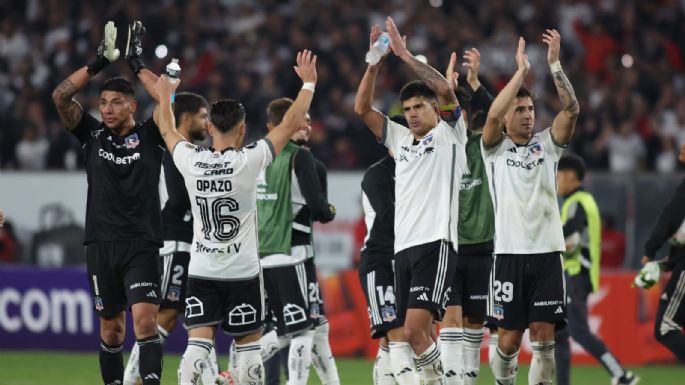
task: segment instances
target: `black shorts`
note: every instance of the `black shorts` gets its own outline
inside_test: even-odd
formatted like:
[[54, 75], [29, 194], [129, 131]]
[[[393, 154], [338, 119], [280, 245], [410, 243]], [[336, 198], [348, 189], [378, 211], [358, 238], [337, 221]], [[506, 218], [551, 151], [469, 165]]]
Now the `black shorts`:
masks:
[[318, 281], [316, 267], [314, 262], [314, 258], [309, 258], [304, 261], [309, 299], [310, 314], [314, 321], [314, 325], [318, 326], [323, 317], [325, 317], [325, 308], [323, 298]]
[[[394, 273], [391, 259], [388, 259], [387, 264], [380, 264], [371, 270], [359, 270], [360, 283], [366, 299], [372, 338], [381, 338], [385, 336], [388, 331], [402, 326], [397, 319], [396, 304], [394, 290]], [[362, 252], [362, 258], [364, 258], [364, 252]]]
[[655, 334], [660, 335], [664, 335], [670, 332], [676, 332], [680, 333], [685, 324], [685, 258], [681, 257], [682, 259], [676, 262], [672, 269], [672, 274], [664, 289], [660, 298], [655, 325]]
[[295, 265], [269, 268], [264, 269], [265, 286], [271, 313], [275, 320], [277, 333], [279, 336], [295, 334], [313, 328], [315, 320], [319, 318], [319, 307], [315, 306], [314, 313], [310, 307], [310, 300], [313, 296], [313, 303], [317, 304], [316, 297], [317, 291], [311, 292], [304, 261]]
[[99, 317], [108, 319], [114, 317], [129, 306], [138, 303], [146, 303], [159, 304], [161, 295], [160, 286], [160, 267], [158, 251], [158, 246], [150, 242], [142, 241], [140, 242], [115, 242], [91, 243], [86, 246], [86, 256], [88, 280], [94, 300], [94, 308]]
[[471, 318], [484, 320], [486, 315], [486, 305], [489, 285], [488, 284], [493, 260], [492, 255], [465, 255], [459, 254], [457, 259], [456, 270], [452, 286], [452, 291], [449, 296], [447, 306], [462, 306], [463, 316]]
[[566, 325], [566, 289], [561, 256], [559, 252], [539, 254], [501, 254], [494, 257], [493, 268], [490, 277], [487, 307], [488, 322], [502, 328], [510, 330], [526, 330], [531, 322], [546, 322], [556, 324], [557, 331]]
[[264, 283], [261, 275], [247, 280], [229, 281], [223, 281], [201, 278], [189, 277], [187, 283], [187, 297], [185, 301], [185, 321], [183, 326], [187, 329], [220, 324], [223, 330], [230, 335], [239, 336], [251, 334], [261, 329], [265, 315], [264, 292]]
[[434, 315], [436, 320], [441, 320], [444, 314], [444, 307], [451, 291], [452, 281], [456, 267], [457, 256], [450, 243], [443, 241], [436, 241], [430, 243], [416, 246], [403, 250], [396, 254], [394, 263], [397, 315], [398, 324], [403, 325], [405, 320], [407, 309], [412, 308], [430, 310]]
[[160, 309], [174, 309], [182, 313], [185, 307], [186, 289], [186, 284], [188, 277], [188, 267], [190, 259], [190, 252], [176, 251], [174, 253], [160, 256], [162, 263], [161, 291], [163, 294]]

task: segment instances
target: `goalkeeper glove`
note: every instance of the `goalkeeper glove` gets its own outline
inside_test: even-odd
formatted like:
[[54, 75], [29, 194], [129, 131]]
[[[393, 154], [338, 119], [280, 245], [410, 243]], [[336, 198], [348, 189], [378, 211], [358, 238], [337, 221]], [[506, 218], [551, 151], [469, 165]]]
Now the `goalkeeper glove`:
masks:
[[635, 278], [632, 285], [634, 287], [639, 287], [644, 289], [648, 289], [655, 285], [659, 279], [660, 273], [660, 267], [658, 262], [652, 261], [645, 264], [641, 270]]
[[126, 46], [125, 57], [130, 69], [136, 74], [146, 67], [142, 60], [141, 55], [143, 51], [141, 38], [143, 33], [146, 31], [141, 21], [135, 21], [129, 25], [127, 42]]
[[98, 47], [95, 61], [94, 61], [87, 65], [89, 75], [94, 76], [112, 62], [118, 59], [120, 55], [120, 51], [116, 47], [117, 29], [112, 21], [108, 21], [105, 26], [104, 31], [104, 36]]

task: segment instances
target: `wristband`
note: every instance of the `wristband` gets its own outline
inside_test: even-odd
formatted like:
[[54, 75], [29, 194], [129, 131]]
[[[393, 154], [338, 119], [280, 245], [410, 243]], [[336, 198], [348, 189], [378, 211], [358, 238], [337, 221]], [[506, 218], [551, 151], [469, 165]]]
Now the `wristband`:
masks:
[[146, 68], [146, 67], [144, 63], [140, 57], [134, 56], [136, 57], [128, 58], [127, 61], [128, 65], [132, 72], [136, 74], [137, 75], [141, 70]]
[[562, 67], [560, 61], [557, 60], [557, 61], [551, 64], [550, 65], [550, 69], [552, 73], [554, 73], [562, 71]]
[[448, 121], [454, 121], [458, 119], [461, 115], [461, 111], [460, 107], [455, 103], [451, 103], [446, 105], [440, 105], [440, 116], [443, 120]]
[[313, 94], [315, 91], [315, 83], [313, 82], [306, 82], [302, 84], [302, 89], [305, 89], [311, 91]]
[[98, 73], [108, 65], [110, 64], [110, 61], [103, 56], [98, 56], [97, 59], [87, 65], [87, 71], [90, 76], [94, 76]]

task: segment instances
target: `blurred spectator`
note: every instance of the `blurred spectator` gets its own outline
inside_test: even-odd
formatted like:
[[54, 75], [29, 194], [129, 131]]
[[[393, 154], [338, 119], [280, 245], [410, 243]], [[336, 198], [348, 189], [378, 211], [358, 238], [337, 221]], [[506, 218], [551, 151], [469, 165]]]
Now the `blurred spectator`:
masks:
[[49, 146], [49, 143], [46, 137], [40, 135], [38, 129], [35, 125], [28, 123], [24, 131], [24, 135], [17, 145], [16, 150], [16, 157], [19, 169], [26, 170], [40, 170], [45, 168], [46, 157]]
[[18, 243], [16, 237], [14, 233], [14, 228], [11, 222], [5, 221], [4, 225], [0, 229], [0, 263], [13, 263], [17, 262], [18, 252]]
[[646, 152], [644, 143], [638, 134], [634, 131], [634, 122], [631, 120], [625, 120], [620, 123], [616, 133], [610, 128], [606, 128], [606, 146], [608, 150], [609, 162], [610, 171], [620, 173], [634, 172], [640, 169], [641, 162], [644, 158]]
[[623, 232], [615, 228], [615, 218], [609, 214], [602, 214], [602, 231], [601, 236], [602, 240], [601, 247], [601, 267], [606, 268], [621, 268], [623, 265], [623, 261], [625, 256], [626, 240]]

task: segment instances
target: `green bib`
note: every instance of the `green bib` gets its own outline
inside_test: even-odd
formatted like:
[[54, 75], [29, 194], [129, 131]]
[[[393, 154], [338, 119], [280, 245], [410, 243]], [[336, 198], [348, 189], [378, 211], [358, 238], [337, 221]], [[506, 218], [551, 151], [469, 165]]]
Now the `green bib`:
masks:
[[[587, 231], [589, 239], [589, 243], [588, 247], [590, 255], [590, 279], [592, 284], [593, 292], [598, 290], [599, 286], [599, 281], [601, 250], [601, 222], [600, 213], [596, 202], [592, 195], [585, 191], [577, 191], [566, 199], [563, 203], [561, 211], [561, 219], [562, 225], [566, 223], [568, 219], [568, 213], [570, 205], [575, 202], [581, 205], [585, 212], [587, 220]], [[579, 274], [582, 266], [580, 259], [582, 250], [579, 248], [573, 252], [568, 252], [564, 253], [564, 268], [569, 275], [573, 276]]]
[[465, 148], [469, 173], [462, 175], [459, 198], [458, 240], [460, 245], [465, 245], [486, 242], [493, 239], [495, 230], [493, 206], [489, 191], [487, 175], [481, 153], [480, 143], [482, 134], [469, 132], [467, 143]]
[[299, 149], [297, 145], [289, 141], [284, 148], [264, 172], [264, 179], [260, 178], [257, 188], [257, 211], [259, 254], [263, 256], [274, 254], [291, 254], [291, 243], [293, 212], [291, 198], [292, 169], [293, 157]]

